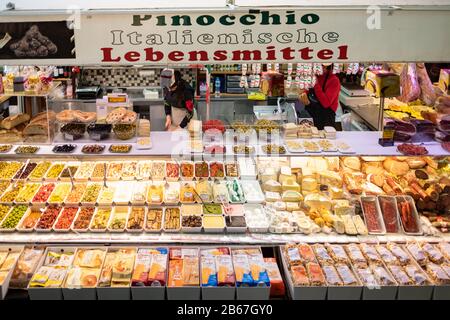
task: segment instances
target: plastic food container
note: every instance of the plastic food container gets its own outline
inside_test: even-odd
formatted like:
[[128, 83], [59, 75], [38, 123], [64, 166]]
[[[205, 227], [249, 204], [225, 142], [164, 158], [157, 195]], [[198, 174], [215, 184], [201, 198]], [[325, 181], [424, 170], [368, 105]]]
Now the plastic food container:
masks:
[[127, 227], [128, 221], [128, 216], [131, 208], [127, 207], [119, 206], [115, 206], [113, 210], [112, 211], [110, 220], [108, 224], [108, 231], [111, 232], [117, 233], [122, 232], [124, 232]]
[[226, 224], [223, 215], [204, 215], [203, 218], [203, 224], [204, 232], [207, 233], [223, 233], [225, 229]]
[[164, 203], [170, 205], [175, 205], [179, 203], [180, 199], [180, 183], [176, 182], [168, 182], [169, 186], [166, 188], [164, 188]]
[[177, 163], [173, 161], [168, 161], [170, 162], [166, 162], [166, 180], [169, 181], [178, 181], [180, 176], [180, 165]]
[[382, 214], [387, 233], [398, 233], [400, 230], [400, 225], [399, 218], [396, 201], [395, 197], [389, 196], [378, 196], [378, 200], [380, 209]]
[[386, 231], [381, 213], [380, 207], [376, 197], [361, 197], [361, 205], [365, 221], [369, 234], [376, 234], [381, 235], [386, 234]]
[[166, 162], [164, 161], [153, 161], [151, 171], [151, 179], [154, 180], [162, 180], [165, 178], [166, 172]]
[[164, 208], [164, 221], [163, 230], [166, 232], [179, 232], [181, 229], [181, 219], [180, 208], [176, 207], [168, 207]]
[[149, 208], [147, 214], [144, 226], [144, 230], [147, 232], [152, 233], [157, 233], [161, 232], [164, 222], [164, 212], [163, 208]]
[[409, 196], [396, 196], [396, 201], [402, 227], [404, 233], [408, 235], [422, 235], [423, 232], [419, 216], [413, 199]]
[[89, 227], [89, 231], [92, 232], [98, 233], [102, 232], [106, 232], [110, 222], [112, 214], [113, 208], [109, 207], [98, 207], [100, 208], [96, 208], [95, 213], [92, 219]]
[[87, 232], [91, 223], [92, 219], [95, 214], [95, 208], [93, 207], [81, 207], [71, 227], [72, 231], [80, 233]]
[[19, 232], [33, 232], [44, 210], [44, 209], [36, 207], [29, 207], [26, 212], [15, 229]]
[[[190, 233], [200, 233], [202, 230], [203, 223], [201, 215], [182, 215], [181, 218], [181, 229], [183, 232]], [[195, 226], [190, 226], [188, 225], [188, 221], [190, 221], [195, 220], [199, 221], [199, 224]]]
[[261, 189], [259, 182], [255, 180], [241, 180], [241, 184], [244, 194], [245, 199], [247, 203], [261, 203], [265, 202], [265, 197]]
[[38, 232], [51, 232], [56, 221], [57, 221], [62, 209], [62, 207], [54, 206], [50, 206], [52, 207], [47, 207], [45, 211], [42, 214], [38, 222], [35, 227], [35, 231]]
[[186, 180], [189, 181], [194, 179], [195, 170], [194, 169], [194, 162], [190, 161], [182, 161], [180, 165], [180, 175], [182, 180]]
[[53, 231], [56, 232], [69, 232], [71, 227], [77, 216], [79, 211], [80, 211], [80, 208], [74, 207], [64, 207], [53, 227]]
[[136, 233], [141, 233], [144, 229], [146, 222], [148, 210], [148, 208], [143, 206], [134, 206], [130, 208], [129, 216], [128, 217], [126, 230], [127, 232]]
[[194, 167], [195, 173], [195, 177], [198, 178], [208, 178], [209, 176], [209, 166], [207, 162], [203, 161], [198, 161], [200, 162], [195, 162]]
[[263, 206], [259, 204], [244, 204], [244, 210], [246, 222], [249, 231], [253, 233], [264, 233], [268, 232], [270, 223], [265, 210]]

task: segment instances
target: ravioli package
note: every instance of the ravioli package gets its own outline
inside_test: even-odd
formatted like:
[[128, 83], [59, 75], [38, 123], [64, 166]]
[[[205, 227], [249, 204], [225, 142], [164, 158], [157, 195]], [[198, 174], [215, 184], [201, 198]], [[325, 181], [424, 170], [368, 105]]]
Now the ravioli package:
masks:
[[148, 279], [147, 281], [148, 285], [153, 286], [163, 286], [166, 284], [166, 280], [167, 260], [168, 259], [167, 250], [166, 253], [160, 253], [152, 254], [152, 258], [148, 275]]
[[252, 276], [251, 277], [250, 267], [247, 255], [243, 254], [236, 254], [234, 255], [233, 256], [233, 263], [235, 271], [236, 277], [236, 283], [238, 287], [244, 287], [253, 286], [254, 282]]
[[217, 273], [217, 277], [218, 285], [221, 286], [234, 286], [236, 281], [234, 272], [232, 259], [230, 255], [228, 254], [224, 254], [226, 255], [219, 255], [215, 256], [216, 267]]
[[217, 278], [216, 261], [214, 256], [202, 256], [201, 259], [201, 286], [204, 287], [217, 287], [218, 283]]
[[259, 286], [265, 284], [266, 286], [270, 286], [270, 280], [267, 271], [265, 263], [263, 258], [262, 255], [249, 255], [248, 258], [250, 268], [252, 277], [255, 285]]
[[56, 288], [61, 287], [62, 284], [66, 275], [67, 271], [66, 269], [46, 266], [41, 266], [33, 276], [30, 281], [29, 287], [37, 287]]

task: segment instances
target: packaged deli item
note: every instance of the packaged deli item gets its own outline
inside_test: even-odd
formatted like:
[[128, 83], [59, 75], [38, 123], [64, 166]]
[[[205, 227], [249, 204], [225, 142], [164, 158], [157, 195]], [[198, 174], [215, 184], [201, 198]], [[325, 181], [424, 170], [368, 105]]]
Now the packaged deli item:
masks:
[[233, 257], [233, 263], [236, 276], [236, 285], [239, 287], [244, 286], [242, 287], [253, 286], [253, 279], [251, 275], [251, 271], [248, 259], [248, 256], [244, 254], [233, 254], [232, 259]]
[[147, 280], [150, 267], [152, 260], [152, 249], [139, 248], [137, 252], [132, 275], [131, 281], [133, 286], [147, 286]]
[[225, 255], [219, 255], [215, 256], [216, 267], [217, 273], [217, 278], [218, 286], [234, 286], [235, 284], [235, 277], [232, 259], [231, 255], [227, 254], [223, 254]]
[[315, 262], [316, 260], [316, 258], [314, 252], [311, 247], [307, 244], [300, 244], [298, 245], [298, 249], [300, 256], [300, 257], [303, 263], [311, 262]]
[[252, 277], [255, 285], [259, 286], [263, 285], [270, 286], [270, 281], [264, 261], [263, 256], [260, 254], [250, 254], [252, 255], [248, 255], [248, 259]]
[[285, 255], [289, 266], [294, 266], [302, 264], [302, 259], [299, 252], [298, 247], [294, 244], [292, 245], [286, 245], [285, 248]]
[[322, 266], [323, 271], [325, 275], [326, 280], [329, 286], [342, 286], [343, 284], [342, 280], [341, 280], [339, 275], [335, 267], [331, 265], [324, 265], [326, 266]]
[[319, 264], [314, 262], [306, 263], [306, 267], [310, 281], [311, 286], [324, 286], [326, 282], [324, 272], [322, 268]]
[[295, 286], [308, 286], [310, 285], [310, 281], [307, 272], [306, 268], [302, 265], [297, 265], [291, 267], [290, 271], [292, 279], [293, 282]]
[[395, 255], [391, 254], [393, 253], [385, 246], [380, 244], [378, 245], [375, 246], [375, 247], [378, 253], [381, 257], [385, 264], [389, 265], [394, 264], [399, 264], [399, 262]]
[[323, 244], [314, 244], [313, 247], [317, 259], [322, 265], [327, 264], [334, 264], [334, 261], [329, 254], [326, 248]]
[[336, 264], [336, 269], [342, 281], [345, 286], [353, 286], [358, 285], [358, 281], [355, 276], [353, 272], [348, 265], [342, 264]]
[[401, 266], [393, 265], [391, 265], [387, 267], [399, 285], [414, 285], [414, 282], [408, 275]]
[[404, 231], [407, 233], [417, 234], [421, 232], [420, 222], [418, 221], [416, 209], [413, 201], [411, 197], [405, 196], [396, 196], [398, 210]]
[[355, 271], [358, 277], [361, 281], [364, 286], [368, 288], [376, 288], [378, 285], [377, 281], [370, 267], [357, 267], [356, 266]]
[[409, 277], [413, 280], [416, 285], [429, 285], [430, 283], [425, 273], [420, 268], [413, 264], [409, 264], [404, 267], [405, 272], [407, 273]]
[[396, 281], [395, 280], [387, 271], [384, 266], [380, 265], [376, 265], [374, 264], [370, 266], [370, 268], [375, 276], [376, 279], [378, 284], [383, 286], [387, 286], [396, 285]]
[[409, 264], [410, 264], [411, 260], [410, 257], [404, 249], [399, 245], [391, 242], [392, 243], [387, 243], [387, 247], [398, 260], [402, 266]]
[[[27, 287], [30, 280], [38, 265], [38, 264], [44, 253], [44, 247], [25, 247], [16, 263], [9, 285], [13, 288], [25, 289]], [[2, 282], [0, 279], [0, 283]]]
[[388, 233], [395, 233], [399, 232], [399, 222], [397, 209], [395, 199], [394, 197], [379, 196], [378, 199], [385, 226]]
[[439, 285], [449, 285], [450, 283], [450, 275], [444, 271], [444, 269], [440, 266], [434, 263], [427, 263], [426, 268], [426, 270], [428, 274], [435, 283]]
[[115, 252], [115, 257], [113, 261], [112, 268], [111, 287], [127, 287], [130, 285], [133, 268], [135, 260], [136, 250], [135, 248], [124, 248], [119, 250]]
[[96, 268], [92, 268], [72, 267], [68, 272], [63, 287], [72, 289], [79, 288], [94, 288], [97, 286], [100, 275], [101, 270]]
[[147, 282], [151, 286], [165, 286], [167, 281], [166, 282], [166, 277], [167, 265], [168, 257], [167, 250], [158, 249], [159, 252], [152, 255], [152, 261], [150, 265]]
[[183, 282], [183, 260], [179, 259], [175, 260], [169, 260], [168, 283], [167, 287], [182, 287], [184, 283]]
[[74, 252], [68, 251], [56, 251], [48, 250], [44, 261], [44, 265], [46, 266], [60, 268], [67, 268], [71, 266], [73, 262], [74, 258]]
[[334, 244], [326, 244], [326, 249], [327, 247], [328, 252], [335, 262], [338, 263], [348, 264], [351, 262], [350, 261], [342, 245]]
[[76, 253], [75, 260], [74, 258], [73, 266], [77, 267], [86, 268], [91, 268], [95, 269], [101, 267], [106, 255], [106, 250], [102, 249], [92, 249], [90, 248], [84, 249], [79, 248]]
[[374, 246], [369, 244], [363, 243], [361, 243], [360, 246], [362, 252], [365, 257], [369, 263], [370, 264], [381, 265], [384, 263], [383, 262], [377, 251]]
[[360, 267], [367, 267], [368, 264], [366, 259], [360, 249], [360, 247], [356, 244], [352, 243], [352, 244], [345, 245], [344, 247], [353, 265]]
[[433, 245], [429, 243], [424, 242], [421, 246], [422, 249], [425, 253], [430, 261], [436, 264], [442, 264], [445, 260], [445, 258], [441, 252]]
[[427, 255], [425, 252], [417, 242], [410, 242], [412, 243], [408, 243], [405, 245], [407, 249], [412, 256], [417, 262], [421, 267], [425, 266], [429, 260], [428, 259]]
[[115, 251], [110, 251], [106, 253], [106, 256], [103, 264], [98, 283], [98, 287], [111, 287], [112, 279], [112, 268], [117, 252]]
[[20, 255], [20, 252], [11, 252], [7, 253], [5, 258], [0, 267], [0, 271], [9, 271], [15, 266], [18, 259]]
[[183, 278], [183, 285], [186, 286], [199, 286], [200, 284], [199, 269], [199, 259], [196, 255], [195, 257], [189, 256], [185, 256], [183, 259], [183, 272], [182, 270]]
[[67, 270], [66, 268], [60, 268], [48, 266], [41, 266], [33, 275], [30, 281], [29, 286], [30, 287], [56, 288], [61, 287], [65, 278], [66, 278]]
[[204, 287], [217, 287], [218, 283], [217, 279], [217, 275], [216, 264], [214, 256], [201, 256], [201, 286]]
[[450, 243], [448, 242], [441, 242], [437, 244], [437, 247], [442, 253], [445, 257], [446, 259], [450, 261]]

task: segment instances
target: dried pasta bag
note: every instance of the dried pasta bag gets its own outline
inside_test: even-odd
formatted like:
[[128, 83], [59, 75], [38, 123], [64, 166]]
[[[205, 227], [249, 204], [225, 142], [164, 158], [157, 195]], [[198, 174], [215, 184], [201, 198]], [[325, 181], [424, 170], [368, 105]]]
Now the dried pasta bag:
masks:
[[74, 259], [74, 253], [72, 252], [66, 252], [62, 253], [58, 252], [48, 251], [47, 255], [45, 259], [44, 264], [46, 266], [51, 266], [56, 267], [67, 268], [71, 266]]
[[28, 283], [37, 267], [39, 261], [43, 254], [44, 250], [43, 248], [39, 249], [40, 248], [25, 248], [18, 260], [10, 281], [10, 288], [27, 288]]
[[360, 246], [362, 252], [366, 258], [368, 260], [369, 264], [373, 264], [382, 265], [382, 263], [383, 263], [381, 258], [374, 247], [371, 245], [363, 243], [361, 243]]
[[336, 269], [344, 285], [349, 286], [354, 286], [358, 285], [358, 281], [355, 276], [353, 272], [349, 267], [348, 265], [342, 264], [338, 264], [337, 266], [336, 264]]
[[343, 284], [342, 280], [340, 279], [339, 275], [336, 270], [334, 266], [323, 266], [322, 268], [325, 275], [326, 280], [329, 286], [342, 286]]
[[360, 268], [356, 268], [356, 272], [360, 280], [362, 281], [363, 285], [369, 288], [373, 288], [378, 287], [378, 284], [374, 275], [372, 271], [369, 267], [362, 267]]
[[276, 258], [264, 258], [264, 260], [266, 268], [270, 281], [270, 296], [273, 297], [281, 297], [285, 295], [285, 286], [277, 263]]
[[398, 260], [400, 264], [400, 265], [404, 266], [408, 264], [410, 264], [411, 260], [409, 256], [405, 250], [399, 245], [395, 243], [389, 243], [388, 242], [387, 247]]
[[298, 245], [298, 249], [300, 256], [300, 257], [303, 263], [312, 262], [316, 261], [315, 255], [311, 247], [307, 244], [300, 244]]
[[401, 266], [394, 265], [390, 265], [389, 267], [388, 265], [389, 270], [392, 274], [395, 279], [398, 283], [400, 285], [404, 285], [402, 286], [409, 285], [414, 285], [414, 282], [403, 269]]
[[362, 253], [359, 246], [356, 244], [349, 244], [345, 246], [345, 249], [353, 265], [360, 267], [367, 267], [367, 261], [363, 254]]
[[410, 253], [420, 266], [422, 266], [422, 267], [426, 265], [428, 261], [428, 258], [424, 250], [420, 247], [418, 243], [414, 242], [407, 244], [406, 247]]
[[289, 266], [293, 266], [298, 265], [302, 263], [302, 260], [297, 246], [295, 245], [286, 245], [285, 249], [287, 261], [289, 265]]
[[441, 243], [437, 244], [437, 248], [439, 248], [442, 253], [445, 257], [446, 259], [450, 261], [450, 243], [446, 242], [439, 242]]
[[216, 255], [215, 258], [217, 273], [217, 277], [218, 285], [221, 286], [234, 286], [235, 284], [235, 276], [234, 272], [232, 259], [228, 252], [227, 254], [221, 255]]
[[201, 259], [201, 286], [204, 287], [217, 287], [218, 283], [217, 278], [216, 263], [214, 257], [215, 256], [202, 256]]
[[375, 276], [377, 281], [379, 285], [385, 286], [389, 286], [396, 285], [396, 282], [384, 267], [380, 265], [371, 265], [370, 268]]
[[233, 257], [233, 263], [236, 276], [236, 285], [239, 287], [246, 287], [253, 286], [254, 282], [250, 272], [250, 267], [247, 255], [243, 254], [234, 254]]
[[326, 282], [325, 281], [325, 276], [322, 268], [319, 264], [314, 262], [306, 263], [306, 267], [310, 281], [311, 285], [314, 286], [324, 286]]
[[421, 269], [414, 265], [411, 264], [404, 267], [405, 272], [407, 273], [409, 277], [413, 280], [416, 285], [429, 285], [430, 283], [428, 279]]
[[442, 264], [445, 260], [445, 258], [441, 252], [435, 247], [432, 244], [428, 243], [423, 243], [422, 246], [422, 248], [431, 262], [438, 264]]
[[269, 286], [270, 286], [270, 280], [268, 274], [263, 257], [262, 255], [248, 255], [248, 260], [250, 268], [250, 272], [253, 279], [255, 285], [260, 286], [264, 285]]
[[105, 261], [104, 262], [102, 271], [101, 271], [98, 283], [98, 287], [110, 287], [111, 285], [113, 264], [116, 257], [116, 252], [108, 252], [106, 255]]
[[151, 286], [165, 286], [166, 282], [166, 278], [167, 262], [168, 257], [167, 253], [152, 254], [152, 259], [149, 270], [147, 283]]
[[306, 269], [303, 265], [299, 265], [297, 266], [293, 266], [291, 269], [291, 274], [293, 282], [295, 286], [308, 286], [311, 284], [310, 283]]
[[426, 268], [427, 272], [436, 284], [443, 285], [449, 285], [450, 283], [450, 275], [447, 274], [439, 265], [432, 263], [427, 263]]
[[320, 244], [314, 244], [313, 247], [317, 259], [322, 265], [327, 264], [334, 264], [334, 260], [332, 259], [324, 245]]
[[350, 261], [342, 245], [332, 244], [327, 244], [326, 246], [328, 251], [330, 255], [336, 263], [350, 264]]
[[390, 265], [394, 264], [398, 265], [399, 263], [398, 259], [383, 245], [376, 245], [375, 247], [377, 251], [381, 257], [384, 262], [388, 265]]

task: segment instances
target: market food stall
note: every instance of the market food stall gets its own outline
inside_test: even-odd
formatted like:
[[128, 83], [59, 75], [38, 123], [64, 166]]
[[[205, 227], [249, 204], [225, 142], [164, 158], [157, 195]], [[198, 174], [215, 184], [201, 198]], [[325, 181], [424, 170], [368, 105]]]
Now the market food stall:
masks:
[[[2, 12], [0, 62], [6, 66], [1, 97], [25, 97], [17, 107], [8, 107], [9, 116], [1, 120], [0, 171], [0, 296], [5, 297], [8, 287], [27, 288], [31, 299], [265, 299], [287, 295], [293, 299], [450, 299], [450, 254], [448, 228], [450, 222], [449, 93], [431, 82], [422, 68], [424, 62], [447, 62], [450, 55], [448, 36], [450, 6], [445, 2], [426, 7], [405, 1], [400, 8], [383, 6], [371, 16], [362, 3], [357, 6], [343, 6], [325, 1], [314, 7], [257, 8], [243, 6], [156, 10], [151, 8], [135, 11], [101, 8], [80, 12], [76, 19], [62, 12], [43, 12], [38, 16], [20, 8]], [[367, 71], [373, 75], [372, 99], [388, 99], [377, 111], [384, 119], [379, 131], [364, 132], [338, 131], [329, 126], [319, 131], [309, 119], [290, 114], [289, 94], [312, 86], [323, 62], [334, 61], [337, 73]], [[130, 94], [113, 90], [98, 98], [98, 87], [78, 86], [81, 77], [109, 82], [103, 89], [125, 87], [115, 79], [128, 83], [156, 79], [147, 100], [162, 103], [160, 74], [176, 66], [185, 70], [184, 77], [196, 82], [197, 93], [204, 92], [204, 105], [199, 107], [199, 120], [192, 120], [185, 130], [165, 132], [152, 128], [160, 115], [152, 105], [138, 107]], [[26, 98], [43, 98], [43, 102], [26, 109]], [[234, 88], [245, 96], [224, 95], [223, 88]], [[246, 100], [240, 107], [223, 106], [240, 99]], [[381, 28], [369, 25], [370, 18], [380, 19]], [[384, 86], [387, 74], [398, 83]], [[261, 92], [265, 93], [259, 103], [250, 99]], [[219, 78], [213, 91], [210, 76]], [[384, 88], [400, 92], [390, 96]], [[270, 99], [280, 103], [268, 107]]]

